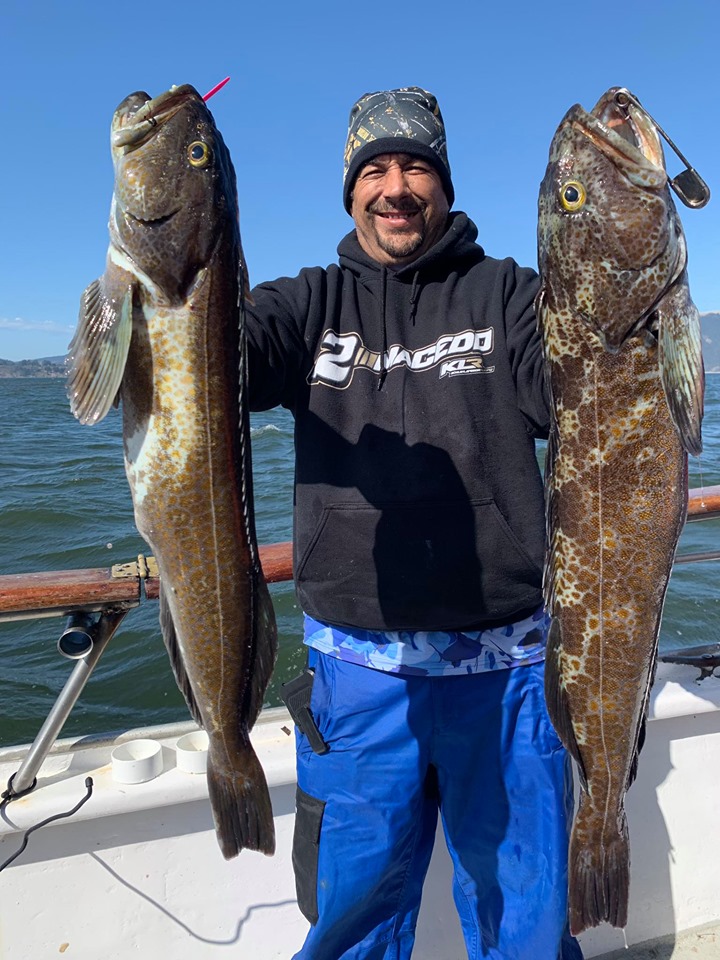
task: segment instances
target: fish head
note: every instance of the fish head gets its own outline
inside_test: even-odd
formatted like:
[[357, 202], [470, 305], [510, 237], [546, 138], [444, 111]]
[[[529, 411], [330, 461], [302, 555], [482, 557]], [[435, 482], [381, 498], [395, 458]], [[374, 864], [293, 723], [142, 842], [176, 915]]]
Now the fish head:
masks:
[[607, 350], [615, 351], [644, 324], [663, 293], [685, 268], [686, 254], [681, 225], [669, 192], [663, 152], [657, 129], [643, 110], [622, 96], [621, 88], [610, 88], [589, 113], [577, 104], [568, 110], [552, 140], [548, 166], [540, 188], [538, 232], [538, 262], [543, 284], [542, 300], [555, 310], [570, 313], [585, 323]]
[[111, 146], [115, 175], [110, 231], [112, 240], [171, 301], [183, 300], [199, 273], [209, 262], [224, 229], [237, 229], [237, 195], [234, 170], [227, 148], [204, 101], [191, 85], [174, 87], [154, 99], [144, 92], [136, 92], [125, 98], [114, 113], [111, 129]]

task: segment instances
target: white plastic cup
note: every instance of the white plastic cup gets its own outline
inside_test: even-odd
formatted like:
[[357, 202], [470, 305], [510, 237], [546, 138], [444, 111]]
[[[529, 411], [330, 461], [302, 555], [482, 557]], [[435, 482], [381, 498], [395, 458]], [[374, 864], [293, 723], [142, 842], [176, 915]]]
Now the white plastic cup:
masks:
[[208, 744], [208, 734], [202, 730], [198, 730], [180, 737], [177, 742], [176, 746], [177, 768], [188, 773], [205, 773], [207, 768]]
[[111, 754], [113, 779], [118, 782], [128, 784], [145, 782], [156, 777], [162, 772], [163, 766], [161, 745], [157, 741], [149, 739], [140, 739], [126, 742], [114, 748]]

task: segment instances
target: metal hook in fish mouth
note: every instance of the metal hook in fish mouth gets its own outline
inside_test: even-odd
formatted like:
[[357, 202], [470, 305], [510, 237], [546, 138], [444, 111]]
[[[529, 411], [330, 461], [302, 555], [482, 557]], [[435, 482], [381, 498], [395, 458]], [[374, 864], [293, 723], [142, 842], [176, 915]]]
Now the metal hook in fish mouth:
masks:
[[700, 208], [706, 205], [711, 197], [710, 188], [685, 157], [660, 125], [634, 95], [626, 88], [619, 88], [615, 93], [614, 98], [616, 103], [625, 113], [629, 113], [629, 106], [633, 105], [641, 110], [653, 124], [657, 130], [686, 168], [673, 178], [668, 181], [670, 185], [676, 194], [685, 205], [691, 208]]

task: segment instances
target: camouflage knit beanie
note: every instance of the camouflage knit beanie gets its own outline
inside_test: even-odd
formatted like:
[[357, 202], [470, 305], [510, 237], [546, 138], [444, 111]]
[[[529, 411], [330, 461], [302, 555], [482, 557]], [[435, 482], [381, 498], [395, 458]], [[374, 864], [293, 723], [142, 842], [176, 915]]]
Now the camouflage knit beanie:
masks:
[[419, 87], [408, 87], [365, 94], [353, 106], [350, 113], [348, 134], [344, 158], [343, 201], [346, 211], [350, 213], [352, 188], [361, 166], [376, 156], [388, 153], [405, 153], [423, 158], [432, 164], [438, 172], [450, 207], [455, 199], [447, 153], [445, 129], [440, 109], [433, 95]]

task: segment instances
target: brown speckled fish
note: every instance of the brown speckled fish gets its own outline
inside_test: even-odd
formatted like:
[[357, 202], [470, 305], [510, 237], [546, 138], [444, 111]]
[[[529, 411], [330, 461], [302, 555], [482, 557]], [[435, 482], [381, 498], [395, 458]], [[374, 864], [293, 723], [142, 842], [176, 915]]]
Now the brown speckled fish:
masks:
[[700, 453], [703, 385], [699, 315], [688, 294], [684, 233], [669, 193], [661, 146], [654, 126], [638, 106], [620, 107], [615, 88], [604, 95], [589, 115], [578, 104], [568, 111], [552, 141], [549, 164], [540, 189], [538, 243], [542, 286], [537, 305], [554, 416], [547, 458], [548, 553], [545, 578], [546, 601], [552, 620], [546, 662], [546, 695], [552, 721], [579, 768], [583, 788], [571, 838], [569, 861], [569, 906], [571, 931], [576, 934], [605, 920], [622, 928], [628, 919], [629, 845], [623, 798], [635, 775], [654, 670], [662, 607], [687, 503], [687, 452]]
[[161, 577], [161, 627], [177, 680], [192, 713], [209, 734], [208, 787], [219, 845], [226, 859], [246, 848], [274, 852], [274, 825], [267, 783], [249, 738], [274, 664], [277, 632], [270, 598], [259, 564], [254, 525], [248, 413], [245, 401], [243, 299], [246, 286], [238, 223], [235, 177], [228, 151], [203, 100], [191, 86], [184, 85], [153, 99], [143, 92], [130, 95], [115, 111], [111, 133], [115, 186], [109, 226], [110, 242], [105, 273], [83, 295], [77, 332], [70, 346], [68, 392], [73, 413], [83, 424], [99, 422], [113, 403], [122, 403], [125, 462], [138, 527], [157, 560]]

